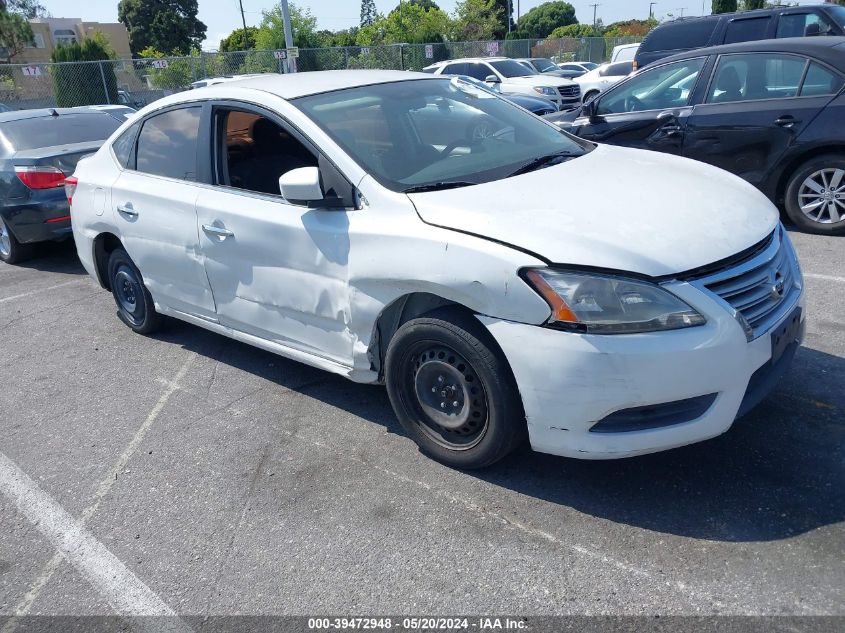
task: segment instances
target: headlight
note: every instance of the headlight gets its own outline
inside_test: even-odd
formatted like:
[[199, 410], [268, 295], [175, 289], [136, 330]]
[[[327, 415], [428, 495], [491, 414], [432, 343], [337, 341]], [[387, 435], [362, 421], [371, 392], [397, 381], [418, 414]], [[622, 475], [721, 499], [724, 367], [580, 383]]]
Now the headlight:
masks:
[[524, 274], [525, 279], [549, 304], [552, 310], [550, 322], [588, 333], [605, 334], [636, 333], [678, 329], [705, 324], [705, 318], [694, 309], [679, 298], [655, 284], [622, 277], [545, 269], [527, 269]]
[[557, 92], [554, 88], [548, 87], [538, 87], [540, 86], [532, 88], [537, 92], [546, 96], [556, 96]]

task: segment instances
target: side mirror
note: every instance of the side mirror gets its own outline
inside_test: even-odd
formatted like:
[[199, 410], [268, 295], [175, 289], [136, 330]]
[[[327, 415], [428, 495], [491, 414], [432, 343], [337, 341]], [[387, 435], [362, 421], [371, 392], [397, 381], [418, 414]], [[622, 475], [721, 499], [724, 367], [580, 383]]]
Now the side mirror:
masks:
[[320, 182], [320, 173], [318, 167], [311, 166], [294, 169], [283, 174], [279, 179], [279, 186], [281, 194], [287, 201], [297, 204], [309, 204], [324, 200], [324, 194]]
[[490, 83], [497, 84], [501, 83], [499, 78], [495, 75], [492, 74], [485, 77], [485, 83]]
[[821, 34], [821, 29], [819, 23], [811, 23], [806, 26], [804, 32], [804, 36], [807, 37], [817, 36]]
[[597, 96], [590, 99], [590, 100], [583, 104], [581, 115], [587, 117], [592, 123], [598, 118], [597, 113]]

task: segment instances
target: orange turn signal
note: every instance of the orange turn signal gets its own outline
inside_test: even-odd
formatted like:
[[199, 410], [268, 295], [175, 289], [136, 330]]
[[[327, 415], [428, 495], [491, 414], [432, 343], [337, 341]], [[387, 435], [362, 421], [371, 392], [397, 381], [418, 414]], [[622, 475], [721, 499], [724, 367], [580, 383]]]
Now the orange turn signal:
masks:
[[537, 270], [526, 270], [525, 276], [539, 293], [547, 302], [552, 309], [552, 321], [559, 321], [577, 323], [579, 319], [566, 303]]

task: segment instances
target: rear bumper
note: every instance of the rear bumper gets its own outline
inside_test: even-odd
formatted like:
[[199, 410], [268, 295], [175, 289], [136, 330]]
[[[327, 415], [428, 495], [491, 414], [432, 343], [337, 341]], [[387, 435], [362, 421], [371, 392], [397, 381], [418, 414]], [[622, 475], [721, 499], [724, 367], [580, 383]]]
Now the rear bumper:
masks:
[[0, 210], [4, 221], [20, 243], [31, 243], [47, 241], [56, 241], [68, 238], [72, 234], [69, 205], [65, 196], [64, 187], [40, 191], [27, 200], [7, 200], [5, 205]]

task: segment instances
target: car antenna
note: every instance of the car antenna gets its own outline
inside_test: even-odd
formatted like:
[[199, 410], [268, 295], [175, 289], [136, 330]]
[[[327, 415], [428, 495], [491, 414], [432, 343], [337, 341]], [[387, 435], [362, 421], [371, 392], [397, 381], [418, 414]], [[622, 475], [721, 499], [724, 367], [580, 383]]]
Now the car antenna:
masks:
[[59, 115], [59, 114], [55, 108], [52, 108], [48, 111], [50, 111], [50, 115], [54, 117], [58, 117]]

